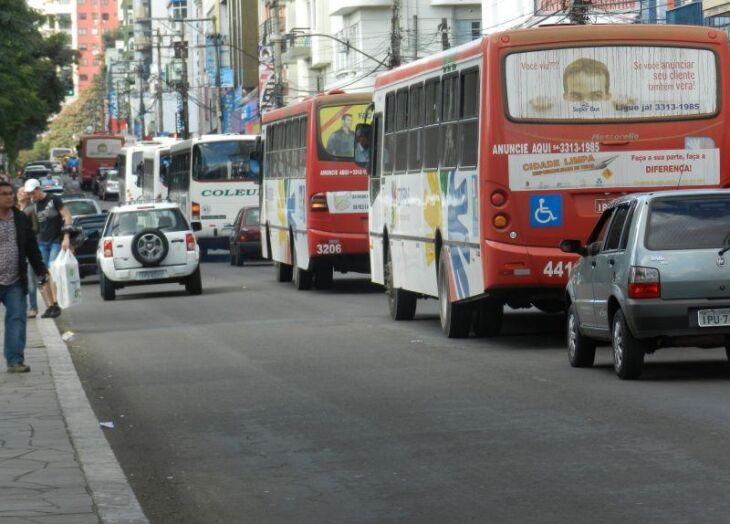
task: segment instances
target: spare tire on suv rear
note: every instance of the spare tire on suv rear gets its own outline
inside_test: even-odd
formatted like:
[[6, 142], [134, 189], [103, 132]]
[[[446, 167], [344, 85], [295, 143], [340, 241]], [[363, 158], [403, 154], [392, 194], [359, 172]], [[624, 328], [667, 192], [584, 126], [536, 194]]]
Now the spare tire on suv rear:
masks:
[[169, 243], [164, 233], [158, 229], [148, 228], [140, 231], [133, 237], [131, 246], [133, 257], [145, 267], [157, 266], [166, 258], [169, 248]]

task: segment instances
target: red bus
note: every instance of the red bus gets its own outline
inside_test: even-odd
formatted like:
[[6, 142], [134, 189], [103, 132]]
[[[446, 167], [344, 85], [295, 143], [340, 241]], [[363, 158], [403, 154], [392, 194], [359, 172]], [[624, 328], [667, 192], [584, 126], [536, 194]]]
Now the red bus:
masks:
[[334, 271], [369, 272], [367, 235], [368, 181], [365, 169], [356, 166], [353, 161], [355, 125], [364, 121], [366, 109], [372, 100], [370, 94], [346, 94], [342, 92], [332, 92], [310, 98], [287, 107], [270, 111], [263, 116], [263, 131], [265, 150], [262, 184], [261, 223], [263, 235], [262, 248], [264, 256], [275, 261], [278, 282], [293, 280], [296, 289], [308, 289], [314, 284], [318, 289], [331, 286]]
[[123, 145], [124, 137], [117, 135], [97, 134], [81, 135], [78, 147], [80, 162], [80, 170], [81, 176], [80, 181], [81, 189], [86, 190], [91, 189], [94, 177], [97, 175], [97, 170], [102, 167], [114, 167], [116, 159]]
[[376, 79], [369, 165], [371, 198], [370, 225], [372, 281], [386, 285], [390, 312], [394, 319], [413, 319], [418, 296], [439, 298], [442, 329], [451, 337], [498, 334], [505, 305], [515, 308], [534, 307], [551, 312], [564, 309], [564, 285], [576, 259], [558, 249], [562, 238], [587, 238], [599, 215], [613, 199], [628, 192], [676, 188], [729, 186], [730, 157], [719, 153], [728, 150], [728, 72], [730, 65], [727, 40], [723, 32], [703, 27], [628, 25], [562, 26], [500, 32], [379, 75]]

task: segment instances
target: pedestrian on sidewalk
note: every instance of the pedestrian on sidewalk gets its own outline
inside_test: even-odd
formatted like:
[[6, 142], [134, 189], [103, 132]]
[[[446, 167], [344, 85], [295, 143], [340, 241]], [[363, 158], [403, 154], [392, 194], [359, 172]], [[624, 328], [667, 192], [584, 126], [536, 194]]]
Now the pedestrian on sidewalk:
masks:
[[[38, 222], [33, 203], [23, 187], [17, 190], [17, 208], [26, 214], [31, 221], [33, 232], [37, 237], [38, 231]], [[38, 312], [37, 285], [37, 279], [33, 270], [29, 267], [28, 274], [28, 292], [29, 300], [28, 318], [35, 318]]]
[[[38, 245], [45, 265], [49, 268], [62, 249], [64, 252], [70, 248], [70, 238], [69, 229], [72, 224], [72, 216], [60, 197], [47, 194], [40, 189], [40, 182], [36, 179], [31, 179], [25, 182], [24, 189], [34, 203], [35, 213], [37, 217], [39, 226]], [[55, 285], [51, 279], [50, 298], [51, 304], [41, 318], [54, 318], [60, 316], [61, 310], [57, 302]]]
[[0, 181], [0, 300], [5, 308], [4, 343], [4, 353], [7, 364], [7, 371], [13, 373], [29, 372], [31, 368], [24, 363], [24, 352], [26, 340], [28, 274], [28, 263], [29, 261], [41, 285], [46, 284], [48, 272], [41, 256], [30, 219], [22, 212], [15, 208], [13, 186], [9, 183]]

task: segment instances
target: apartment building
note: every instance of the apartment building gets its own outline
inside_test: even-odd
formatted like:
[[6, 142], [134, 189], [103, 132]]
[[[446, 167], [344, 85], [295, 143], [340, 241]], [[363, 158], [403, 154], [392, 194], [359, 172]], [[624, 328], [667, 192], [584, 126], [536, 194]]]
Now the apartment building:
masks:
[[106, 32], [115, 30], [119, 24], [117, 0], [76, 0], [76, 46], [80, 53], [79, 63], [77, 68], [78, 92], [81, 92], [92, 84], [94, 77], [100, 73], [104, 62], [103, 52], [104, 54], [103, 36]]

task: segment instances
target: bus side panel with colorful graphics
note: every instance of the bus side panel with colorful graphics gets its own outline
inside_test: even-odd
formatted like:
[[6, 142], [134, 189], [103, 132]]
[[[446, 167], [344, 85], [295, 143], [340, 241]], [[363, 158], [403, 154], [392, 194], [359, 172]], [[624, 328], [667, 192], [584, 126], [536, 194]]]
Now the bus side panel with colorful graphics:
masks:
[[78, 150], [80, 161], [80, 171], [81, 175], [80, 184], [82, 189], [86, 190], [91, 189], [94, 178], [97, 174], [97, 170], [101, 167], [114, 167], [117, 156], [121, 149], [124, 141], [123, 137], [116, 135], [92, 134], [94, 135], [81, 135], [78, 146]]
[[261, 139], [256, 135], [227, 135], [205, 135], [201, 137], [177, 142], [169, 146], [171, 167], [169, 171], [168, 198], [179, 203], [187, 219], [193, 224], [198, 223], [201, 229], [196, 234], [202, 253], [206, 253], [210, 249], [228, 249], [230, 228], [240, 208], [246, 206], [257, 206], [259, 202], [259, 191], [260, 163], [258, 150]]
[[364, 169], [356, 166], [353, 161], [354, 126], [363, 121], [368, 106], [372, 100], [370, 94], [347, 94], [339, 92], [316, 96], [285, 108], [270, 111], [263, 116], [265, 153], [261, 223], [264, 234], [262, 248], [264, 256], [275, 261], [278, 281], [293, 280], [297, 289], [309, 289], [313, 283], [319, 288], [329, 287], [333, 278], [333, 271], [368, 272], [367, 199], [367, 176]]
[[559, 250], [561, 239], [586, 239], [600, 213], [617, 197], [628, 192], [678, 188], [727, 186], [730, 167], [727, 151], [728, 79], [721, 73], [730, 67], [727, 39], [720, 31], [684, 26], [593, 25], [549, 27], [498, 33], [379, 75], [374, 96], [374, 114], [370, 134], [370, 227], [372, 280], [386, 285], [392, 318], [413, 319], [418, 296], [439, 297], [442, 329], [451, 337], [498, 334], [505, 304], [515, 308], [535, 306], [547, 312], [564, 308], [564, 286], [576, 258]]

